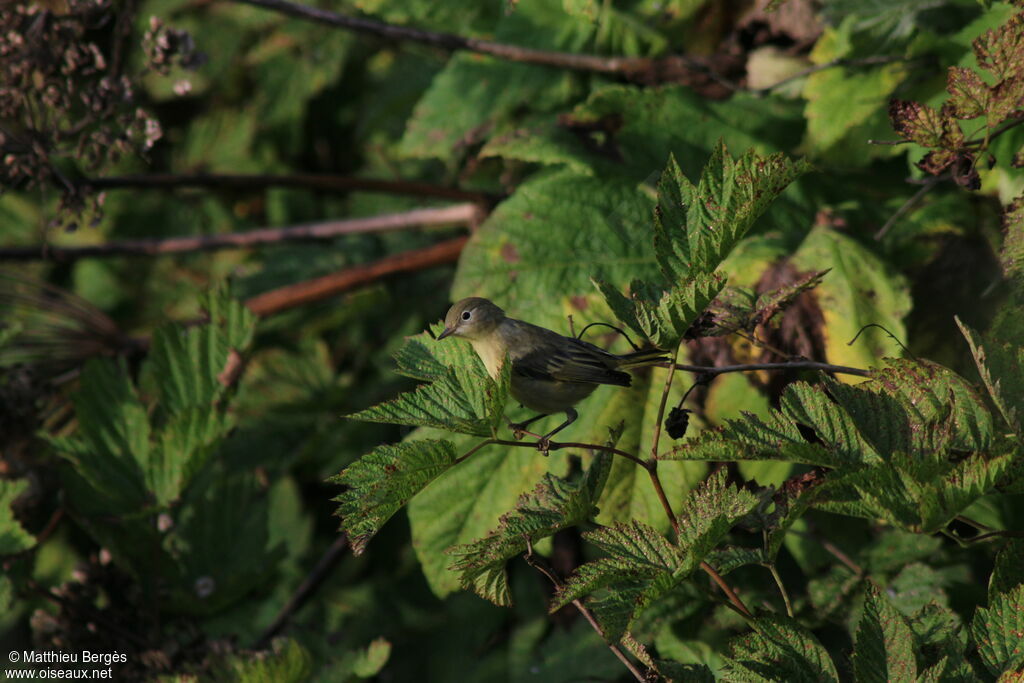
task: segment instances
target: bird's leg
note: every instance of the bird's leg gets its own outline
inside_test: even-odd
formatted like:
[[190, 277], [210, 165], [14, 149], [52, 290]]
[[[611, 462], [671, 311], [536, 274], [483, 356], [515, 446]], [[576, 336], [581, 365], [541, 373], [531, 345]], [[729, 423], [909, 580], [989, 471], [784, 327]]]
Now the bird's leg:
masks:
[[514, 438], [517, 440], [521, 440], [524, 436], [525, 428], [534, 422], [547, 416], [550, 414], [540, 414], [520, 423], [511, 423], [508, 425], [513, 434]]
[[567, 420], [539, 439], [537, 446], [540, 451], [546, 456], [550, 448], [551, 437], [574, 422], [578, 417], [577, 410], [570, 408], [565, 411]]

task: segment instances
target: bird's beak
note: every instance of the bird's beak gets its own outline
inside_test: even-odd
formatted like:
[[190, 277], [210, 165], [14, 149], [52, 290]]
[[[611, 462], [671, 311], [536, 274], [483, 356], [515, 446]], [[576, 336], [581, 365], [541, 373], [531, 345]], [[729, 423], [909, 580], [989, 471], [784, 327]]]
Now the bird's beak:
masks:
[[449, 336], [454, 332], [454, 328], [447, 327], [438, 335], [437, 340], [442, 340]]

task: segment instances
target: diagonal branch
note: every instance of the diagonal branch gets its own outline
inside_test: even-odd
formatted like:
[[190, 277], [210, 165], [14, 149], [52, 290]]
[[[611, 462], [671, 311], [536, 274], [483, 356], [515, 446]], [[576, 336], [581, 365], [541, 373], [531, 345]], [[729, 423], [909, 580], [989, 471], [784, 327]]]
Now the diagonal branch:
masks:
[[70, 261], [86, 257], [97, 257], [119, 255], [157, 255], [234, 248], [246, 248], [284, 242], [330, 239], [341, 235], [372, 232], [384, 232], [419, 226], [458, 224], [475, 225], [482, 217], [483, 211], [477, 204], [467, 203], [440, 208], [417, 209], [412, 211], [361, 218], [305, 224], [281, 228], [266, 228], [236, 233], [128, 240], [78, 247], [41, 246], [0, 248], [0, 260], [19, 261], [47, 260], [58, 261]]
[[141, 189], [166, 189], [189, 188], [224, 189], [246, 191], [261, 191], [268, 187], [285, 187], [327, 192], [346, 192], [359, 191], [489, 203], [496, 201], [498, 197], [487, 194], [427, 183], [398, 180], [371, 179], [329, 174], [295, 174], [285, 175], [263, 174], [201, 174], [158, 174], [98, 177], [81, 181], [76, 185], [87, 190], [100, 191], [130, 188]]
[[369, 19], [347, 16], [328, 10], [293, 3], [286, 0], [229, 0], [229, 1], [261, 7], [291, 16], [387, 39], [414, 42], [450, 51], [463, 50], [489, 55], [512, 61], [545, 65], [573, 70], [613, 74], [633, 74], [650, 69], [652, 59], [635, 57], [611, 57], [541, 50], [462, 36], [395, 25]]
[[419, 249], [404, 251], [367, 264], [356, 266], [325, 276], [271, 290], [246, 300], [245, 305], [257, 316], [268, 316], [290, 308], [316, 301], [369, 284], [385, 276], [398, 273], [415, 271], [456, 261], [468, 239], [464, 236]]

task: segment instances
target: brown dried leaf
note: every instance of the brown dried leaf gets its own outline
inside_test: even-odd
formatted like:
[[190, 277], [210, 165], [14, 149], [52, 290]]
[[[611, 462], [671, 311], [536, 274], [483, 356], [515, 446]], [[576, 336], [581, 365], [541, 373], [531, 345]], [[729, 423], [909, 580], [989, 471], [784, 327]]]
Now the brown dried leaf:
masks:
[[891, 123], [895, 131], [902, 137], [926, 147], [942, 147], [951, 149], [959, 147], [963, 142], [963, 134], [955, 120], [951, 107], [945, 106], [941, 111], [927, 105], [918, 102], [893, 99], [890, 103], [889, 112]]
[[988, 110], [989, 102], [989, 89], [979, 76], [972, 70], [962, 67], [950, 67], [948, 71], [947, 91], [950, 93], [951, 97], [948, 103], [952, 112], [956, 117], [964, 119], [973, 119], [983, 114]]
[[1018, 13], [998, 29], [991, 30], [978, 37], [972, 44], [979, 66], [991, 72], [999, 81], [1024, 73], [1024, 13]]

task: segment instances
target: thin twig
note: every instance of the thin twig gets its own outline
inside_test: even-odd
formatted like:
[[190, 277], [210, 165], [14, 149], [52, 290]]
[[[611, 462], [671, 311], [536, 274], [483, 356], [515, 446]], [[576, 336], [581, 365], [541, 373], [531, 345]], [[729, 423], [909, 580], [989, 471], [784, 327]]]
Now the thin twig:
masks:
[[[574, 448], [587, 449], [606, 452], [625, 458], [633, 462], [646, 469], [648, 468], [648, 463], [634, 455], [624, 451], [608, 446], [575, 442], [550, 442], [548, 445], [548, 451], [554, 451], [566, 448]], [[538, 444], [535, 442], [528, 442], [494, 439], [490, 443], [507, 446], [517, 447], [536, 448]]]
[[255, 315], [266, 316], [304, 304], [320, 300], [372, 283], [388, 275], [419, 270], [456, 261], [469, 237], [460, 237], [423, 248], [397, 253], [374, 262], [351, 267], [333, 274], [268, 291], [246, 300], [245, 304]]
[[765, 565], [770, 572], [781, 594], [786, 608], [787, 614], [790, 618], [794, 618], [794, 614], [790, 598], [774, 563], [770, 563]]
[[[605, 635], [604, 631], [590, 610], [578, 598], [571, 602], [608, 646], [611, 651], [627, 668], [637, 681], [643, 683], [648, 680], [644, 673], [631, 661], [617, 644], [609, 641]], [[527, 551], [524, 555], [524, 559], [528, 564], [550, 580], [557, 590], [562, 590], [562, 583], [551, 569], [547, 568], [534, 555], [531, 540], [526, 537]]]
[[348, 234], [390, 231], [420, 226], [453, 224], [472, 225], [480, 220], [483, 211], [477, 204], [465, 203], [442, 208], [417, 209], [412, 211], [346, 220], [312, 223], [282, 228], [267, 228], [237, 233], [130, 240], [78, 247], [41, 246], [0, 248], [0, 260], [29, 261], [38, 260], [69, 261], [87, 257], [122, 255], [157, 255], [231, 248], [245, 248], [285, 242], [329, 239]]
[[482, 193], [418, 182], [399, 180], [370, 179], [328, 174], [297, 174], [285, 175], [263, 174], [151, 174], [147, 175], [115, 176], [90, 178], [78, 183], [79, 187], [95, 191], [126, 189], [167, 189], [190, 188], [225, 189], [251, 192], [262, 191], [268, 187], [284, 187], [331, 192], [370, 192], [488, 203], [495, 201], [498, 197]]
[[678, 357], [680, 341], [674, 348], [669, 361], [668, 374], [664, 384], [654, 427], [650, 460], [650, 469], [656, 468], [657, 464], [658, 448], [662, 429], [661, 428], [668, 397], [677, 367], [676, 362]]
[[940, 182], [949, 178], [949, 174], [943, 174], [938, 176], [934, 176], [930, 178], [907, 200], [898, 209], [874, 235], [876, 241], [883, 239], [892, 227], [904, 216], [909, 212]]
[[[713, 376], [734, 372], [748, 372], [764, 370], [819, 370], [839, 374], [847, 374], [865, 377], [871, 377], [871, 372], [864, 369], [812, 361], [788, 361], [773, 363], [761, 363], [721, 366], [701, 366], [681, 364], [675, 364], [677, 370], [695, 373], [703, 373]], [[654, 364], [661, 367], [666, 367], [667, 363]]]
[[543, 65], [573, 70], [611, 74], [633, 74], [650, 69], [652, 59], [637, 57], [608, 57], [534, 49], [462, 36], [395, 25], [373, 20], [348, 16], [327, 10], [280, 0], [228, 0], [234, 2], [261, 7], [291, 16], [387, 39], [415, 42], [450, 51], [463, 50], [494, 56], [511, 61]]
[[348, 547], [348, 538], [344, 535], [340, 535], [329, 547], [267, 628], [262, 633], [252, 647], [257, 650], [265, 649], [273, 638], [283, 629], [294, 613], [304, 605], [329, 576], [331, 571], [343, 555]]
[[859, 577], [865, 574], [864, 569], [854, 561], [845, 553], [832, 543], [826, 539], [820, 537], [814, 533], [790, 529], [790, 533], [813, 540], [820, 544], [823, 548], [837, 559]]

